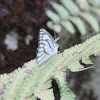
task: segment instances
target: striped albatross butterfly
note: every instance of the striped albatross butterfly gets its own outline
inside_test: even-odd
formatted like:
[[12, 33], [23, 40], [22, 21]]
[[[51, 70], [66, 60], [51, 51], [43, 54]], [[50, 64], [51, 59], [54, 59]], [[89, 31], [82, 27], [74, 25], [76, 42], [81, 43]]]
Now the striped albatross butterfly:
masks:
[[58, 49], [58, 44], [55, 42], [58, 40], [54, 40], [54, 39], [45, 29], [41, 28], [39, 32], [38, 42], [38, 46], [37, 50], [36, 59], [37, 65], [40, 66], [46, 63], [47, 60], [58, 53], [59, 52]]

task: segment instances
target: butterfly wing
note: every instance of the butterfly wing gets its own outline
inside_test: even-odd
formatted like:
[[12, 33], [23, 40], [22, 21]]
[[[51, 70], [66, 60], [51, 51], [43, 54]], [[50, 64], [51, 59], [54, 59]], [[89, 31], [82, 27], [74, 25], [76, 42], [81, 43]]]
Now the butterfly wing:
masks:
[[58, 46], [52, 36], [44, 29], [40, 29], [39, 36], [39, 41], [37, 51], [36, 61], [39, 66], [43, 65], [50, 57], [56, 54], [57, 54], [58, 48]]

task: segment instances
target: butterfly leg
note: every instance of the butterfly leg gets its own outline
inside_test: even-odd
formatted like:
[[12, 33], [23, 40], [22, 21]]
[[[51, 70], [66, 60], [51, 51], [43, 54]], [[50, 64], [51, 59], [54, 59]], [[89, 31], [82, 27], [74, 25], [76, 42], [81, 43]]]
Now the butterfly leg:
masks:
[[34, 97], [34, 93], [29, 97], [30, 99], [33, 95]]
[[58, 54], [62, 52], [60, 51], [57, 52]]

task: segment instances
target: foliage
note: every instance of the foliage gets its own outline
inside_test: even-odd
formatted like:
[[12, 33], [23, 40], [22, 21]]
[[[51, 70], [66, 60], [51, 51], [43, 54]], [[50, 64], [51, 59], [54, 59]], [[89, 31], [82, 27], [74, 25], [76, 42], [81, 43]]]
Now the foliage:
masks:
[[[97, 19], [97, 16], [100, 16], [100, 0], [60, 0], [60, 3], [52, 2], [51, 1], [51, 5], [54, 10], [55, 11], [49, 10], [46, 11], [47, 16], [52, 20], [47, 22], [47, 26], [51, 29], [55, 31], [61, 35], [61, 36], [65, 34], [62, 34], [63, 29], [64, 30], [71, 34], [75, 34], [76, 30], [75, 31], [76, 27], [75, 29], [76, 26], [79, 31], [81, 35], [84, 35], [89, 32], [86, 31], [90, 31], [87, 28], [88, 25], [90, 25], [95, 32], [99, 32], [100, 31], [99, 27], [100, 27], [99, 23]], [[93, 16], [96, 15], [96, 17]], [[86, 24], [87, 23], [89, 24]]]
[[89, 68], [86, 68], [82, 65], [79, 62], [81, 59], [83, 63], [88, 64], [92, 64], [91, 60], [88, 58], [92, 55], [96, 56], [100, 56], [100, 34], [95, 35], [97, 36], [92, 37], [83, 43], [78, 45], [75, 45], [74, 47], [64, 50], [64, 52], [57, 55], [51, 58], [46, 64], [41, 67], [38, 67], [36, 63], [36, 60], [34, 59], [24, 64], [22, 68], [19, 68], [17, 69], [13, 72], [9, 74], [5, 74], [0, 76], [0, 100], [26, 100], [24, 99], [31, 100], [36, 100], [37, 98], [37, 97], [43, 100], [54, 100], [54, 97], [53, 90], [51, 87], [51, 80], [53, 77], [56, 81], [60, 90], [60, 92], [61, 100], [65, 100], [66, 97], [69, 100], [75, 100], [75, 96], [68, 87], [68, 84], [66, 84], [65, 77], [66, 76], [65, 71], [66, 69], [70, 69], [73, 72], [81, 71]]

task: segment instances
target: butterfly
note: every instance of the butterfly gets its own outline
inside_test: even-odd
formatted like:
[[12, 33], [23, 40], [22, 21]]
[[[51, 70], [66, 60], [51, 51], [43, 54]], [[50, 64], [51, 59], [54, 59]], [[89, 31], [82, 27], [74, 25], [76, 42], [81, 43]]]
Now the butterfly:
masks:
[[57, 39], [53, 40], [55, 39], [50, 35], [51, 34], [44, 29], [42, 27], [39, 32], [38, 42], [38, 46], [36, 56], [36, 62], [38, 66], [41, 66], [47, 62], [48, 60], [49, 59], [53, 56], [57, 54], [58, 52], [59, 54], [58, 48], [58, 44], [56, 43], [57, 41]]

